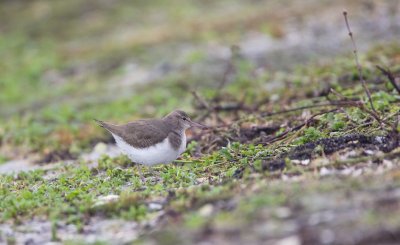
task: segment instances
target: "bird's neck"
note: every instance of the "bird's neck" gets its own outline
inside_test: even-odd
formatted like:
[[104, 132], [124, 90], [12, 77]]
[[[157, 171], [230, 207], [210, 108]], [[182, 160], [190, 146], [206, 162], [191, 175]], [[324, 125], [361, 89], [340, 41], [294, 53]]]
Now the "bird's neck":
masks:
[[185, 137], [186, 135], [186, 129], [174, 129], [173, 132], [181, 136], [181, 137]]

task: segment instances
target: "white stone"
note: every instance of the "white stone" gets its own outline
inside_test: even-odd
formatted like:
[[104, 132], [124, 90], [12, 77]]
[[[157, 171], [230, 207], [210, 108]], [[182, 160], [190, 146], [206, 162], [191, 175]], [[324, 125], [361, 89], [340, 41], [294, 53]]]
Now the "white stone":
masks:
[[334, 171], [324, 167], [320, 169], [320, 175], [323, 176], [331, 175], [335, 172]]
[[209, 204], [208, 204], [204, 205], [204, 206], [200, 208], [199, 213], [201, 216], [205, 217], [209, 217], [212, 213], [214, 209], [213, 205]]
[[301, 241], [299, 237], [300, 236], [294, 235], [292, 236], [291, 236], [284, 238], [280, 240], [273, 244], [276, 245], [301, 245]]
[[97, 200], [93, 206], [94, 206], [94, 207], [103, 205], [108, 203], [113, 202], [119, 199], [119, 195], [118, 195], [110, 194], [112, 195], [103, 196], [99, 196], [97, 199]]
[[99, 144], [95, 144], [97, 145], [95, 146], [93, 151], [99, 154], [104, 154], [107, 150], [107, 145], [105, 143], [101, 142], [97, 143]]
[[148, 206], [150, 210], [154, 211], [154, 210], [156, 211], [161, 210], [163, 206], [161, 204], [157, 203], [149, 203], [149, 204]]
[[280, 207], [275, 210], [275, 213], [278, 218], [282, 218], [283, 219], [287, 218], [291, 216], [291, 210], [289, 208], [285, 207]]

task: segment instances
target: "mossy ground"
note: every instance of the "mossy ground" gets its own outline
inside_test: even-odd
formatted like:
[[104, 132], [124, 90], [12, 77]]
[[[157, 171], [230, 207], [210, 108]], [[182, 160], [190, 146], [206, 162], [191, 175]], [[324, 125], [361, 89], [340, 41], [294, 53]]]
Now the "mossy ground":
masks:
[[[27, 172], [0, 174], [0, 242], [18, 243], [26, 240], [23, 234], [37, 233], [41, 238], [33, 238], [36, 243], [52, 240], [68, 244], [118, 241], [128, 242], [122, 239], [103, 236], [96, 222], [122, 220], [116, 231], [124, 231], [123, 237], [138, 243], [188, 244], [208, 241], [220, 244], [274, 242], [289, 239], [307, 244], [363, 244], [369, 242], [390, 242], [399, 237], [400, 223], [398, 216], [400, 177], [398, 157], [398, 131], [399, 93], [374, 65], [388, 66], [397, 77], [400, 72], [400, 47], [398, 43], [377, 44], [361, 56], [364, 77], [371, 91], [376, 115], [386, 123], [380, 123], [371, 116], [371, 108], [360, 81], [352, 55], [338, 55], [334, 60], [293, 66], [290, 70], [274, 71], [243, 55], [242, 47], [232, 47], [228, 58], [213, 60], [201, 44], [208, 43], [235, 43], [248, 31], [258, 31], [280, 39], [283, 31], [270, 23], [269, 6], [262, 1], [256, 4], [244, 4], [237, 0], [229, 3], [230, 22], [221, 14], [226, 12], [214, 2], [174, 1], [179, 9], [163, 1], [139, 1], [135, 6], [123, 1], [110, 5], [76, 0], [56, 4], [48, 1], [27, 3], [11, 2], [3, 3], [0, 8], [1, 31], [7, 34], [0, 37], [0, 90], [0, 167], [9, 160], [26, 158], [39, 169]], [[137, 166], [123, 156], [111, 157], [104, 155], [92, 162], [82, 157], [94, 148], [102, 148], [102, 142], [112, 143], [110, 136], [93, 122], [93, 117], [120, 123], [144, 117], [160, 117], [176, 108], [181, 108], [212, 128], [206, 131], [190, 131], [188, 149], [176, 163], [144, 169], [145, 182], [139, 178]], [[207, 69], [215, 68], [218, 75], [204, 74], [197, 70], [210, 63]], [[189, 47], [188, 55], [175, 57], [174, 52]], [[133, 22], [132, 32], [120, 33], [116, 27], [124, 29]], [[20, 18], [10, 18], [11, 10], [20, 10]], [[44, 223], [51, 228], [32, 232], [31, 227], [45, 227]], [[130, 230], [123, 230], [123, 224], [138, 224]], [[159, 57], [178, 58], [175, 64]], [[332, 101], [342, 101], [341, 106], [331, 105]], [[151, 13], [165, 13], [157, 18]], [[84, 239], [94, 234], [98, 239]]]

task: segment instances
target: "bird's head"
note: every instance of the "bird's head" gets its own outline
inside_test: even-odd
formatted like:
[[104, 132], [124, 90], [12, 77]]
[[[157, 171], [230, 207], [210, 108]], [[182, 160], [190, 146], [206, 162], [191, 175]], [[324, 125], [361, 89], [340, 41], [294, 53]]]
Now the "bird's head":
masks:
[[181, 130], [179, 129], [185, 130], [191, 127], [197, 127], [202, 129], [206, 129], [208, 127], [206, 126], [196, 122], [192, 121], [187, 114], [187, 113], [181, 110], [174, 110], [174, 111], [170, 113], [162, 119], [164, 120], [175, 127], [176, 129]]

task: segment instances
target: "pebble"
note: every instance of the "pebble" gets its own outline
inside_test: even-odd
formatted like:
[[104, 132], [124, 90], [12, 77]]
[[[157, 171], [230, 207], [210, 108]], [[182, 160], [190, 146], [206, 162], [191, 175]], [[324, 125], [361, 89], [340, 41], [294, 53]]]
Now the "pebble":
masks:
[[280, 240], [273, 244], [276, 245], [301, 245], [301, 240], [299, 236], [295, 235], [294, 235], [292, 236], [291, 236], [284, 238]]
[[119, 199], [119, 195], [118, 195], [110, 194], [112, 195], [103, 196], [99, 196], [97, 200], [93, 206], [94, 207], [103, 205], [108, 203], [113, 202]]
[[213, 205], [209, 204], [205, 204], [207, 205], [202, 206], [199, 210], [198, 212], [200, 216], [204, 217], [208, 217], [212, 214], [214, 209]]

